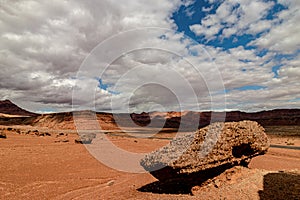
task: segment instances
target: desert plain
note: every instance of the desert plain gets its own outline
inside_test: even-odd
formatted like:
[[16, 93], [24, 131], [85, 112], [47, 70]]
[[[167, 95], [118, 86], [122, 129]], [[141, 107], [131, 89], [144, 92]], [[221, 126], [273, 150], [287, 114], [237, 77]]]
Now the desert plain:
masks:
[[[83, 112], [76, 126], [72, 113], [65, 113], [38, 115], [23, 110], [6, 100], [3, 106], [5, 113], [0, 115], [0, 131], [2, 136], [0, 140], [0, 199], [136, 199], [255, 199], [300, 199], [300, 131], [298, 110], [291, 111], [283, 110], [250, 114], [254, 118], [261, 122], [270, 141], [270, 147], [265, 154], [253, 158], [247, 167], [237, 166], [229, 169], [210, 179], [195, 185], [187, 185], [178, 181], [160, 182], [149, 173], [131, 173], [112, 168], [94, 157], [85, 144], [81, 144], [79, 135], [81, 131], [95, 132], [100, 138], [104, 138], [120, 149], [134, 153], [149, 153], [166, 145], [180, 133], [177, 128], [172, 128], [178, 121], [181, 114], [175, 112], [167, 113], [168, 127], [158, 128], [145, 126], [149, 120], [149, 115], [145, 113], [129, 115], [139, 128], [117, 126], [111, 114]], [[226, 120], [240, 121], [238, 117], [249, 117], [247, 113], [232, 112], [228, 114]], [[95, 120], [102, 128], [101, 132], [94, 129]], [[145, 129], [153, 135], [145, 137], [139, 137], [146, 133]], [[79, 130], [78, 127], [83, 127], [92, 130]], [[118, 156], [111, 158], [116, 161], [121, 160]], [[196, 114], [184, 113], [187, 116], [192, 117]], [[161, 116], [161, 113], [153, 113], [157, 116]], [[194, 120], [185, 120], [189, 122]]]
[[[53, 130], [25, 125], [1, 126], [7, 137], [6, 139], [0, 139], [0, 199], [7, 199], [242, 199], [262, 199], [261, 194], [285, 194], [281, 189], [293, 190], [289, 192], [299, 192], [300, 188], [299, 182], [300, 158], [299, 149], [294, 148], [300, 146], [300, 136], [285, 136], [268, 133], [271, 143], [271, 147], [266, 154], [253, 158], [248, 169], [237, 169], [232, 179], [223, 185], [209, 185], [199, 189], [198, 194], [194, 195], [190, 192], [178, 194], [175, 186], [171, 184], [166, 186], [162, 185], [152, 176], [148, 173], [132, 173], [122, 172], [111, 168], [100, 162], [91, 155], [83, 144], [78, 144], [74, 142], [78, 136], [75, 131]], [[150, 152], [167, 144], [169, 140], [164, 136], [176, 134], [169, 131], [157, 134], [157, 138], [135, 138], [113, 133], [104, 135], [116, 145], [131, 152]], [[272, 185], [266, 185], [268, 175], [270, 175]], [[42, 133], [49, 132], [49, 134], [38, 136], [35, 131]], [[280, 144], [280, 148], [272, 146]], [[294, 127], [296, 131], [299, 131], [298, 127]]]

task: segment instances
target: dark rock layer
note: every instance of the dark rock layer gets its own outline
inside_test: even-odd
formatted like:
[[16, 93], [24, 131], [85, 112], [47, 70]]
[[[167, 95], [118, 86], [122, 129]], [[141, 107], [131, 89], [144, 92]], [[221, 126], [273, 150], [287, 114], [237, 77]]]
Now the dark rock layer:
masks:
[[5, 101], [0, 101], [0, 113], [8, 114], [13, 115], [30, 116], [37, 116], [37, 114], [35, 113], [30, 112], [21, 108], [13, 103], [9, 100], [3, 100]]

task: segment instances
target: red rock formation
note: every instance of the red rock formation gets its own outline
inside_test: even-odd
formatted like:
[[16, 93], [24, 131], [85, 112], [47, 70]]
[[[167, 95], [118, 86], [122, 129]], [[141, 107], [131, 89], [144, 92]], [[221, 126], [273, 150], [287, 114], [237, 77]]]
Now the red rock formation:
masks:
[[[270, 126], [275, 125], [279, 126], [288, 125], [300, 125], [300, 109], [276, 109], [276, 110], [256, 112], [254, 113], [249, 113], [237, 111], [226, 112], [195, 112], [191, 111], [179, 112], [157, 112], [145, 113], [145, 112], [138, 114], [134, 113], [130, 114], [123, 113], [119, 114], [114, 114], [101, 112], [95, 113], [102, 129], [119, 129], [118, 126], [124, 127], [137, 126], [142, 126], [159, 127], [163, 126], [166, 128], [180, 128], [189, 130], [191, 129], [195, 130], [199, 128], [204, 127], [214, 122], [228, 122], [248, 120], [256, 121], [263, 126]], [[6, 118], [4, 117], [0, 118], [0, 124], [5, 125], [9, 125], [24, 124], [36, 126], [44, 126], [50, 128], [76, 129], [73, 118], [73, 113], [69, 112], [39, 115], [26, 111], [7, 100], [5, 101], [0, 101], [0, 113], [5, 113], [15, 115], [31, 116], [33, 117], [15, 118]], [[87, 114], [91, 111], [79, 111], [74, 114], [80, 113], [80, 118], [83, 120], [82, 123], [88, 123], [89, 118]]]

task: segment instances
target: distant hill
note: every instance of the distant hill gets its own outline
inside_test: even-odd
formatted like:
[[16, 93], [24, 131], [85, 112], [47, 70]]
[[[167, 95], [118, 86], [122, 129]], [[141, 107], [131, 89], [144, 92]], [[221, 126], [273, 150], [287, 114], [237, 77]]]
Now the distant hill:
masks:
[[[100, 112], [95, 113], [91, 111], [82, 111], [57, 113], [45, 114], [41, 115], [29, 112], [19, 107], [8, 100], [0, 101], [0, 113], [4, 113], [0, 117], [0, 125], [29, 125], [41, 127], [45, 127], [59, 129], [76, 129], [74, 121], [74, 113], [80, 121], [75, 124], [79, 123], [91, 129], [96, 129], [99, 127], [91, 127], [95, 124], [90, 121], [95, 120], [95, 116], [103, 130], [116, 130], [122, 127], [132, 127], [136, 125], [141, 127], [176, 128], [180, 127], [184, 129], [203, 127], [208, 125], [213, 122], [220, 121], [227, 121], [225, 122], [248, 120], [256, 121], [263, 126], [300, 126], [300, 109], [280, 109], [250, 113], [238, 111], [224, 112], [195, 112], [191, 111], [179, 112], [154, 112], [146, 113], [144, 112], [139, 114], [135, 113], [128, 114], [122, 113], [116, 114]], [[30, 117], [19, 117], [22, 116], [32, 116]], [[10, 115], [7, 117], [4, 115]]]
[[158, 112], [152, 113], [131, 114], [131, 118], [138, 124], [146, 125], [150, 123], [150, 114], [153, 121], [166, 120], [165, 127], [170, 128], [176, 128], [180, 126], [193, 127], [194, 124], [198, 124], [200, 128], [208, 125], [213, 122], [222, 121], [230, 122], [235, 121], [249, 120], [256, 121], [264, 126], [275, 126], [300, 125], [300, 109], [274, 109], [276, 110], [264, 111], [250, 113], [238, 111], [222, 112], [194, 112], [192, 111], [180, 113], [177, 112], [159, 113]]
[[0, 113], [10, 115], [27, 116], [37, 116], [38, 114], [30, 112], [26, 110], [21, 108], [13, 103], [9, 100], [3, 100], [5, 101], [0, 101]]

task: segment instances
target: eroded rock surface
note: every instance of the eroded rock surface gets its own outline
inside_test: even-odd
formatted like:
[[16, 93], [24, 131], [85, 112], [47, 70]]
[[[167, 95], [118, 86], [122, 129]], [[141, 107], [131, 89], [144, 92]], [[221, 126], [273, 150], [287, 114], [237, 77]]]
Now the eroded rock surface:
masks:
[[240, 122], [214, 123], [195, 132], [173, 140], [170, 144], [147, 155], [141, 160], [141, 165], [154, 176], [161, 181], [170, 179], [183, 178], [187, 179], [195, 176], [204, 180], [215, 176], [229, 168], [238, 165], [247, 166], [252, 157], [265, 153], [269, 147], [269, 141], [263, 127], [256, 122], [250, 121], [242, 121]]

